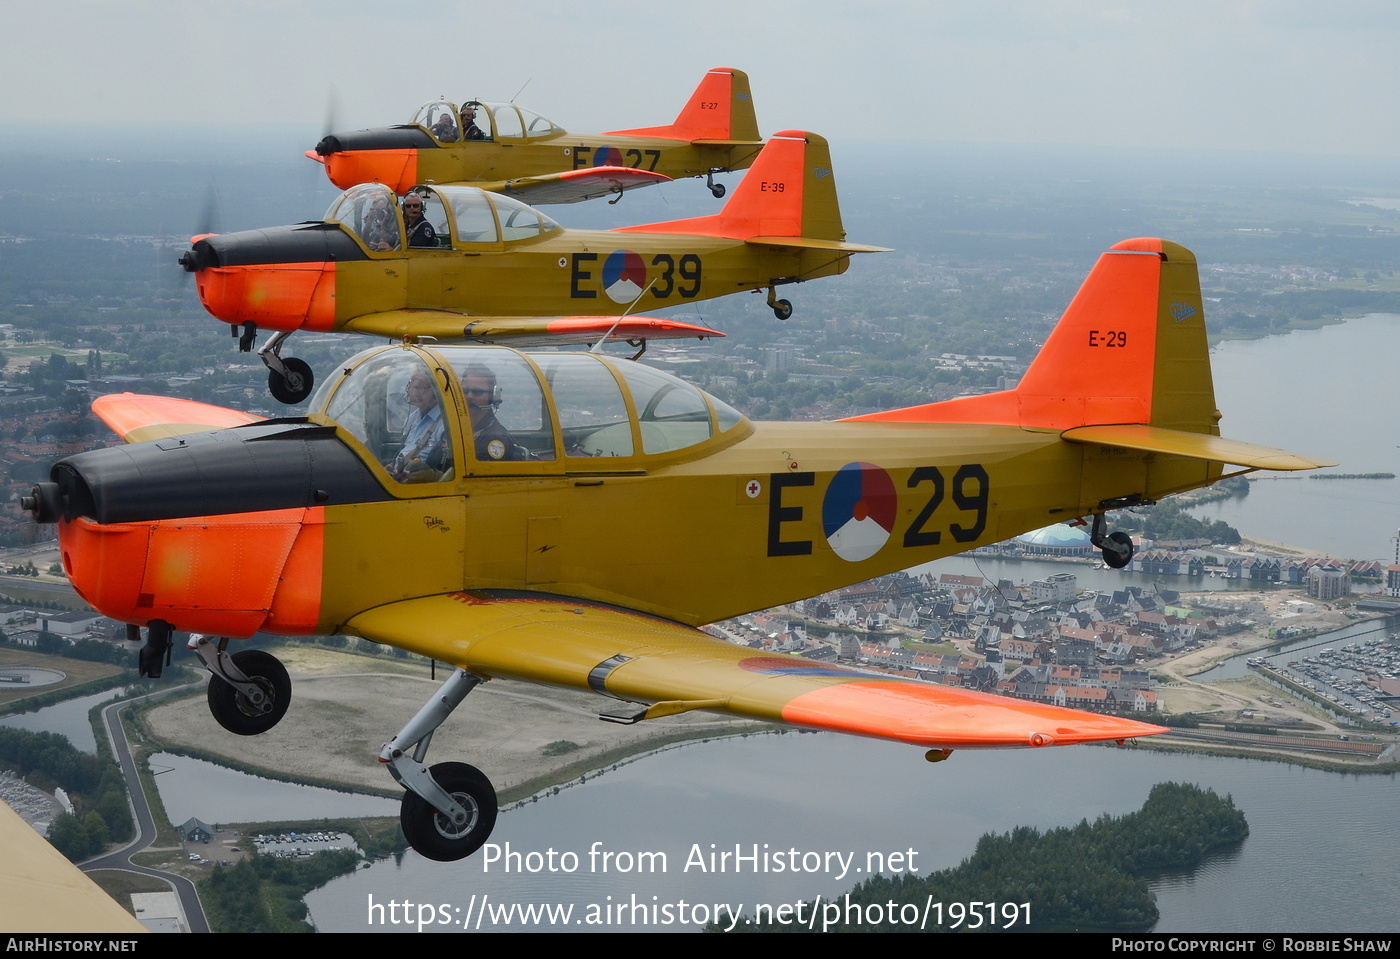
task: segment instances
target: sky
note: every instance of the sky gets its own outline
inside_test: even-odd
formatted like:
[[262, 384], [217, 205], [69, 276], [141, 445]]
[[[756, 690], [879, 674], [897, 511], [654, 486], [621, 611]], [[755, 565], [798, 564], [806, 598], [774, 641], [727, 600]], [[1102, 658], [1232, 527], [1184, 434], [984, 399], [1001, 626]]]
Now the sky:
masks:
[[1210, 149], [1400, 157], [1400, 5], [1386, 0], [1208, 0], [1085, 0], [970, 2], [943, 0], [713, 0], [685, 5], [661, 0], [544, 0], [527, 6], [454, 0], [402, 0], [394, 5], [368, 0], [223, 0], [217, 4], [154, 0], [5, 0], [0, 6], [0, 59], [8, 75], [0, 120], [55, 123], [72, 132], [76, 118], [142, 126], [187, 120], [236, 124], [284, 122], [345, 129], [404, 122], [428, 99], [512, 99], [579, 133], [669, 123], [707, 68], [729, 65], [749, 73], [761, 130], [808, 129], [831, 138], [1144, 148]]

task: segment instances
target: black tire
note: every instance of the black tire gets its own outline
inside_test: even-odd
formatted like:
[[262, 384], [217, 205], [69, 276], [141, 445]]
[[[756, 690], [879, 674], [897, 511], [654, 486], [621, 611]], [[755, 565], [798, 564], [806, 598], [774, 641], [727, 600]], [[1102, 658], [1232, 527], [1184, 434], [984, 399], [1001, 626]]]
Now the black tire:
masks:
[[785, 320], [791, 317], [793, 310], [791, 303], [785, 299], [779, 299], [774, 304], [773, 308], [775, 316], [779, 320]]
[[483, 845], [494, 829], [498, 809], [496, 793], [488, 778], [476, 768], [465, 763], [447, 762], [432, 766], [430, 771], [435, 781], [468, 811], [468, 822], [462, 827], [457, 827], [414, 792], [408, 790], [402, 799], [400, 820], [404, 835], [413, 849], [426, 858], [442, 862], [456, 861], [471, 855]]
[[314, 374], [306, 362], [294, 357], [288, 357], [281, 360], [287, 371], [286, 376], [274, 370], [269, 370], [268, 388], [273, 397], [282, 403], [291, 405], [302, 402], [311, 395], [314, 384]]
[[717, 199], [723, 198], [726, 194], [727, 190], [725, 185], [717, 183], [711, 185], [710, 190], [713, 196]]
[[246, 736], [257, 735], [272, 729], [285, 716], [290, 702], [291, 682], [285, 667], [275, 656], [260, 650], [246, 650], [232, 655], [233, 663], [256, 684], [263, 689], [269, 701], [265, 710], [256, 709], [241, 692], [218, 676], [211, 677], [207, 691], [208, 704], [212, 715], [221, 726], [234, 734]]
[[1116, 544], [1117, 548], [1106, 546], [1101, 551], [1105, 564], [1114, 569], [1122, 569], [1130, 563], [1134, 554], [1134, 546], [1130, 536], [1122, 531], [1113, 531], [1106, 538], [1109, 543]]

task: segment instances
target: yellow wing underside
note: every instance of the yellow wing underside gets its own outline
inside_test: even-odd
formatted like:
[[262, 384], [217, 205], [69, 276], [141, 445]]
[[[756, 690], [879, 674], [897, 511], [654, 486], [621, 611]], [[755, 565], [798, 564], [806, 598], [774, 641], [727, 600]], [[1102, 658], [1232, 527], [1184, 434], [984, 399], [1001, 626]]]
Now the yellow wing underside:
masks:
[[486, 678], [507, 678], [594, 691], [623, 700], [650, 705], [645, 719], [701, 708], [763, 720], [887, 739], [932, 748], [1024, 747], [1122, 739], [1166, 731], [1155, 725], [928, 683], [901, 680], [783, 654], [766, 653], [717, 640], [696, 629], [627, 610], [542, 594], [463, 592], [403, 601], [361, 613], [346, 624], [349, 632], [454, 664]]
[[147, 931], [135, 918], [112, 899], [90, 878], [66, 859], [4, 803], [0, 802], [0, 904], [0, 930], [12, 933], [142, 933]]

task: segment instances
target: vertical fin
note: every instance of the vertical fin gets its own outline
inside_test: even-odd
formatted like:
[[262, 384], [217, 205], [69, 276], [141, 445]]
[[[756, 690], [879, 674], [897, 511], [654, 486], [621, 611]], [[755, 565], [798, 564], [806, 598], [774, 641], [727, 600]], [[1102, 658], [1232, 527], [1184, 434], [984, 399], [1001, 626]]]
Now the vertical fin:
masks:
[[1035, 428], [1066, 429], [1087, 425], [1135, 423], [1219, 435], [1196, 261], [1190, 251], [1174, 243], [1148, 237], [1120, 242], [1101, 256], [1015, 390], [856, 417], [861, 420], [1004, 424]]
[[723, 141], [760, 141], [747, 73], [730, 68], [714, 68], [705, 75], [672, 125], [611, 131], [605, 134], [676, 139], [686, 141], [714, 140]]
[[828, 240], [845, 239], [827, 141], [821, 135], [786, 129], [771, 136], [748, 171], [735, 188], [721, 211], [715, 215], [620, 228], [614, 232], [675, 233], [721, 236], [736, 239], [756, 237], [803, 237]]

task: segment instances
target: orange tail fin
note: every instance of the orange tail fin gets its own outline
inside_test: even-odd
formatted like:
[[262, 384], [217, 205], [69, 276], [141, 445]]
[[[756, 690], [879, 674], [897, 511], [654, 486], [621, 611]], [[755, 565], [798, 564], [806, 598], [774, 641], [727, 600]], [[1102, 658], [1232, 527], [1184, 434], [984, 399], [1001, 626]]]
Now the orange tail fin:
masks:
[[764, 238], [802, 238], [837, 241], [845, 239], [827, 141], [819, 135], [788, 129], [772, 135], [719, 214], [623, 228], [615, 232], [674, 233], [720, 236], [737, 239]]
[[760, 140], [747, 73], [730, 68], [714, 68], [706, 74], [672, 125], [611, 131], [607, 135], [668, 138], [686, 141], [732, 141], [755, 142]]
[[1117, 243], [1100, 258], [1017, 387], [1013, 390], [857, 417], [864, 420], [999, 424], [1062, 430], [1101, 424], [1141, 424], [1191, 432], [1217, 434], [1218, 421], [1196, 263], [1191, 251], [1168, 241], [1143, 237]]

